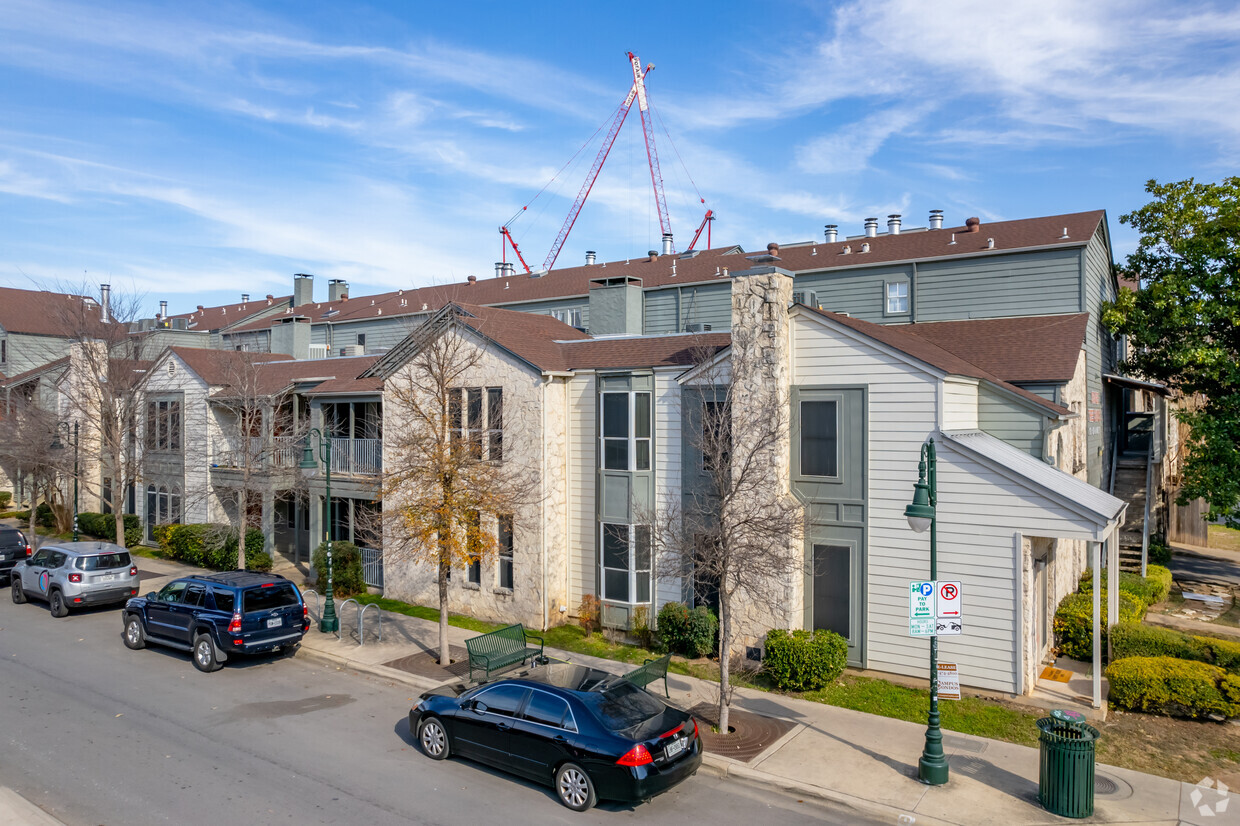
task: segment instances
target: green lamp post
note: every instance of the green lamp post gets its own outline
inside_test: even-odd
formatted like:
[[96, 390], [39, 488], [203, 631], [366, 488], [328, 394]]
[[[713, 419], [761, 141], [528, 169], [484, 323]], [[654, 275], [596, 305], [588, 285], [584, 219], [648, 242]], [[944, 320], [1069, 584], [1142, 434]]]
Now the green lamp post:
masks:
[[331, 465], [331, 439], [327, 437], [317, 428], [312, 428], [307, 435], [299, 468], [311, 475], [317, 471], [318, 467], [311, 441], [312, 437], [316, 439], [319, 450], [319, 456], [325, 466], [325, 478], [327, 509], [325, 528], [325, 538], [327, 569], [327, 581], [324, 594], [324, 610], [320, 622], [320, 631], [324, 633], [336, 633], [339, 629], [339, 620], [335, 610], [332, 585], [333, 575], [331, 528]]
[[[920, 534], [930, 529], [930, 581], [937, 581], [937, 520], [936, 516], [937, 492], [935, 444], [932, 437], [922, 446], [919, 464], [919, 481], [915, 484], [913, 501], [906, 507], [905, 515], [911, 528]], [[938, 641], [936, 633], [930, 640], [930, 704], [923, 752], [918, 762], [919, 781], [928, 785], [943, 785], [949, 779], [949, 766], [943, 750], [938, 701], [938, 677], [937, 673]]]
[[[73, 532], [72, 536], [74, 543], [79, 540], [78, 512], [79, 506], [79, 435], [78, 421], [73, 421], [72, 426], [72, 444], [74, 451], [74, 496], [73, 519]], [[60, 439], [60, 429], [64, 427], [67, 439], [69, 435], [69, 422], [58, 422], [56, 428], [53, 442], [49, 445], [49, 449], [56, 450], [64, 450], [64, 445]]]

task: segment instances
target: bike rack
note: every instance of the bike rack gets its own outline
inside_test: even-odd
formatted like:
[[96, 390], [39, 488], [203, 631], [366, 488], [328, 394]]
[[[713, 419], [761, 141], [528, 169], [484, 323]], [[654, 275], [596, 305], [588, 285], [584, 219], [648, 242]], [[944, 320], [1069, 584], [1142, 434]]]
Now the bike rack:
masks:
[[[348, 598], [339, 604], [336, 609], [338, 616], [342, 614], [345, 607], [348, 603], [352, 603], [358, 608], [359, 616], [360, 618], [361, 606], [354, 598]], [[339, 621], [338, 621], [336, 633], [338, 640], [342, 640]]]
[[316, 620], [321, 619], [321, 615], [319, 607], [319, 594], [313, 589], [308, 588], [300, 590], [304, 599], [307, 594], [314, 596], [314, 606], [315, 604], [314, 612]]
[[371, 608], [376, 609], [376, 614], [378, 622], [377, 629], [378, 640], [381, 641], [382, 623], [382, 610], [378, 604], [369, 604], [364, 606], [359, 606], [358, 620], [359, 642], [359, 646], [364, 644], [364, 626], [363, 624], [366, 611]]

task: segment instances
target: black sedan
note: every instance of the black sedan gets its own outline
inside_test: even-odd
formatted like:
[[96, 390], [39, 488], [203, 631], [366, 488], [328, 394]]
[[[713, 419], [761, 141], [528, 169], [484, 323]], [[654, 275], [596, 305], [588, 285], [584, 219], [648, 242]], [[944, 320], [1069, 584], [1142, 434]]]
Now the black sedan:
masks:
[[555, 663], [452, 696], [434, 691], [425, 693], [410, 711], [410, 727], [427, 755], [440, 761], [452, 754], [474, 759], [554, 787], [563, 805], [580, 812], [592, 808], [599, 798], [632, 803], [649, 799], [695, 774], [702, 761], [702, 747], [695, 719], [686, 712], [669, 706], [656, 696], [616, 676], [587, 667]]

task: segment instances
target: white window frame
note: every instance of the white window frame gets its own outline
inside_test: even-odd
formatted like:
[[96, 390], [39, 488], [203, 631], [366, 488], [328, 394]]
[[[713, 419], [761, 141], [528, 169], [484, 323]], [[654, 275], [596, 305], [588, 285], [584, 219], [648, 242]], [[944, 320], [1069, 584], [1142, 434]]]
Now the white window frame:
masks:
[[[910, 313], [910, 281], [900, 279], [884, 282], [884, 316], [899, 315], [906, 315]], [[892, 301], [897, 302], [894, 309]]]
[[[653, 439], [655, 427], [654, 421], [653, 392], [649, 390], [605, 390], [599, 396], [618, 395], [627, 396], [628, 424], [626, 437], [606, 436], [604, 426], [605, 405], [600, 397], [599, 412], [599, 465], [603, 470], [638, 472], [647, 472], [653, 469]], [[618, 441], [623, 439], [627, 442], [627, 462], [624, 468], [608, 467], [606, 463], [606, 447], [608, 441]], [[649, 424], [649, 436], [637, 436], [637, 399], [638, 395], [646, 395]], [[643, 443], [646, 449], [646, 467], [638, 467], [638, 446]]]
[[[652, 605], [655, 598], [653, 546], [650, 526], [641, 524], [627, 524], [611, 522], [599, 522], [598, 542], [599, 589], [601, 600], [609, 603], [633, 606]], [[607, 571], [618, 571], [622, 569], [605, 567], [605, 535], [607, 527], [626, 528], [628, 576], [627, 592], [630, 597], [626, 600], [607, 596]], [[647, 533], [646, 543], [647, 551], [646, 568], [637, 569], [638, 532], [644, 529]], [[638, 600], [638, 579], [644, 574], [647, 585], [647, 600]]]

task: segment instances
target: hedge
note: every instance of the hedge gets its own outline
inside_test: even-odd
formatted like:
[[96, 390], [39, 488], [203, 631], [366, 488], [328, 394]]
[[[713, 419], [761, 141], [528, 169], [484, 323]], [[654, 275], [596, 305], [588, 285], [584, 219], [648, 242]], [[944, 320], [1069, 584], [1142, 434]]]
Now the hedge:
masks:
[[[332, 564], [333, 598], [341, 598], [366, 592], [360, 550], [355, 544], [345, 541], [332, 541]], [[326, 547], [325, 541], [313, 552], [312, 561], [317, 573], [317, 588], [321, 591], [326, 588], [327, 576]]]
[[781, 690], [809, 691], [820, 689], [840, 676], [847, 662], [847, 641], [839, 634], [822, 629], [813, 631], [772, 629], [766, 634], [763, 670]]
[[1109, 698], [1112, 704], [1124, 709], [1195, 718], [1211, 716], [1230, 717], [1240, 715], [1240, 679], [1213, 665], [1170, 657], [1129, 657], [1112, 663], [1105, 672], [1110, 684]]
[[1240, 676], [1240, 641], [1199, 635], [1192, 635], [1170, 628], [1132, 623], [1119, 625], [1113, 629], [1112, 655], [1114, 660], [1130, 657], [1171, 657], [1187, 660], [1205, 662], [1219, 667], [1233, 675]]
[[13, 494], [9, 491], [0, 491], [0, 509], [8, 509], [8, 508], [12, 502]]
[[[78, 516], [78, 522], [79, 532], [108, 541], [114, 541], [115, 537], [114, 515], [91, 512], [80, 512]], [[131, 547], [136, 545], [142, 540], [142, 527], [140, 518], [134, 514], [123, 514], [125, 547]]]
[[1235, 675], [1240, 676], [1240, 641], [1201, 636], [1193, 636], [1193, 641], [1200, 645], [1207, 646], [1210, 651], [1210, 661], [1214, 664]]
[[702, 605], [692, 609], [679, 602], [668, 602], [659, 610], [657, 621], [657, 630], [664, 645], [671, 651], [692, 659], [703, 657], [715, 650], [718, 636], [718, 620], [714, 613]]
[[1151, 537], [1147, 550], [1147, 563], [1162, 566], [1166, 566], [1170, 564], [1172, 552], [1162, 536]]
[[[1053, 628], [1057, 646], [1063, 655], [1082, 661], [1092, 660], [1093, 593], [1073, 593], [1064, 597], [1056, 611], [1053, 622]], [[1139, 599], [1131, 594], [1123, 592], [1119, 593], [1119, 623], [1139, 622], [1144, 616], [1146, 608]], [[1105, 651], [1108, 632], [1106, 620], [1108, 592], [1104, 590], [1100, 595], [1102, 603], [1102, 619], [1100, 631], [1101, 643]]]
[[[1151, 575], [1143, 577], [1137, 572], [1121, 571], [1119, 575], [1119, 588], [1121, 592], [1130, 594], [1138, 599], [1147, 607], [1165, 599], [1170, 588], [1171, 582], [1170, 570], [1159, 566], [1147, 566], [1147, 572]], [[1079, 593], [1093, 593], [1092, 571], [1087, 569], [1079, 582]], [[1105, 590], [1108, 574], [1107, 568], [1101, 571]]]
[[[191, 524], [173, 524], [156, 527], [155, 534], [161, 548], [168, 558], [188, 564], [215, 570], [234, 570], [237, 566], [237, 532], [230, 525], [215, 523], [195, 523]], [[258, 528], [249, 528], [246, 534], [247, 570], [270, 571], [272, 564], [271, 556], [262, 550], [266, 539]]]

